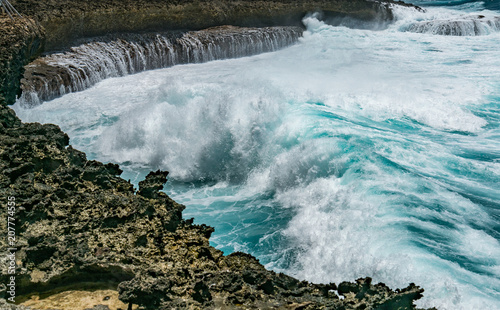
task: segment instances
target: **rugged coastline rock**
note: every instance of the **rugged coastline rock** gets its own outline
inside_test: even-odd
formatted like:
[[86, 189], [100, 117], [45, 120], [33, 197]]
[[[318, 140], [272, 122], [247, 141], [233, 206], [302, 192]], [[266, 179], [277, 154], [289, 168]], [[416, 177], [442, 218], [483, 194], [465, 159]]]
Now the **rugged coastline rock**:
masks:
[[[382, 284], [373, 285], [368, 277], [354, 283], [328, 284], [313, 284], [267, 270], [253, 256], [239, 252], [224, 256], [222, 252], [210, 246], [208, 240], [214, 228], [203, 225], [193, 225], [191, 220], [182, 219], [183, 206], [178, 204], [161, 191], [168, 173], [161, 171], [151, 172], [135, 191], [133, 185], [119, 177], [121, 171], [116, 164], [103, 164], [86, 158], [85, 154], [68, 146], [69, 138], [56, 125], [26, 124], [20, 122], [11, 109], [0, 106], [0, 195], [5, 205], [7, 197], [15, 197], [17, 209], [15, 214], [17, 253], [16, 283], [19, 302], [39, 294], [48, 295], [68, 288], [103, 289], [118, 289], [120, 301], [146, 309], [231, 309], [240, 307], [247, 309], [414, 309], [413, 301], [421, 297], [424, 290], [413, 284], [402, 290], [393, 291]], [[0, 283], [7, 283], [6, 260], [2, 260]], [[6, 231], [6, 208], [2, 208], [0, 214], [0, 229]], [[7, 248], [6, 239], [0, 238], [1, 248]]]
[[407, 26], [406, 31], [420, 33], [428, 33], [436, 35], [459, 36], [470, 36], [487, 35], [500, 30], [500, 16], [492, 17], [486, 17], [482, 15], [473, 16], [469, 15], [461, 16], [454, 19], [443, 20], [421, 21]]
[[[12, 4], [27, 18], [12, 20], [4, 14], [0, 14], [0, 87], [0, 104], [13, 104], [16, 96], [20, 94], [19, 81], [24, 71], [23, 67], [40, 54], [68, 49], [92, 37], [114, 34], [175, 31], [191, 31], [226, 25], [246, 27], [285, 26], [303, 27], [301, 20], [308, 13], [320, 11], [323, 17], [335, 24], [339, 23], [357, 21], [383, 24], [393, 20], [392, 5], [412, 6], [399, 1], [386, 0], [382, 1], [358, 0], [316, 0], [312, 1], [294, 0], [257, 1], [245, 0], [241, 1], [227, 0], [216, 1], [140, 0], [111, 0], [89, 1], [59, 0], [40, 1], [30, 0], [11, 0]], [[26, 85], [23, 89], [45, 87], [44, 82], [40, 83], [35, 71], [35, 76], [30, 76], [36, 85]], [[41, 79], [45, 74], [56, 75], [61, 71], [45, 65], [47, 72], [41, 72]], [[77, 73], [69, 72], [77, 78], [87, 73], [79, 68]], [[48, 89], [59, 88], [51, 80]], [[63, 76], [61, 81], [63, 85], [66, 81]], [[64, 88], [71, 87], [65, 84]]]

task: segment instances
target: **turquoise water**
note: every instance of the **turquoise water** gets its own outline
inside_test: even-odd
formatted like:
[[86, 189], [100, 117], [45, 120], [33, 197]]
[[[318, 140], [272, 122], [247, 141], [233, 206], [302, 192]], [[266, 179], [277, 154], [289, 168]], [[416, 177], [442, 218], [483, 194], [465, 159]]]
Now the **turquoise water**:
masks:
[[161, 168], [171, 172], [165, 192], [187, 206], [183, 216], [216, 227], [211, 243], [226, 253], [241, 250], [255, 254], [267, 267], [305, 279], [320, 282], [337, 282], [368, 276], [396, 287], [402, 287], [413, 281], [427, 290], [419, 306], [435, 306], [441, 309], [500, 309], [500, 37], [500, 33], [492, 31], [488, 35], [456, 37], [404, 32], [412, 22], [437, 19], [455, 19], [465, 14], [500, 15], [476, 2], [475, 6], [429, 7], [426, 14], [404, 9], [397, 11], [398, 22], [383, 31], [360, 30], [328, 26], [312, 17], [303, 20], [308, 29], [298, 44], [280, 51], [247, 58], [181, 66], [106, 80], [86, 91], [70, 94], [27, 111], [18, 105], [14, 108], [23, 120], [58, 123], [70, 136], [72, 144], [96, 159], [121, 163], [125, 177], [137, 184], [149, 170]]
[[424, 7], [432, 7], [436, 6], [443, 7], [449, 7], [461, 9], [465, 7], [470, 7], [472, 6], [478, 9], [496, 10], [500, 10], [500, 2], [497, 0], [484, 0], [480, 1], [474, 0], [415, 0], [413, 1], [405, 1], [408, 3], [412, 3]]

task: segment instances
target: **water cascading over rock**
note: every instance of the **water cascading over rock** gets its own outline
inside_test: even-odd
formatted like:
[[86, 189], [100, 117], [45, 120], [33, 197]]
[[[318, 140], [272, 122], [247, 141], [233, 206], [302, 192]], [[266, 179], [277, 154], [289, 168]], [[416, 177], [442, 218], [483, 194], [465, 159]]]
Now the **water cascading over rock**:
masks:
[[41, 58], [27, 65], [22, 84], [23, 93], [20, 100], [23, 105], [33, 106], [69, 93], [86, 89], [106, 78], [122, 76], [147, 70], [169, 67], [177, 64], [198, 63], [214, 60], [248, 56], [277, 50], [295, 43], [302, 34], [302, 29], [298, 27], [243, 28], [230, 26], [224, 26], [184, 33], [173, 33], [138, 35], [124, 35], [119, 38], [95, 40], [72, 48], [67, 52], [54, 54]]
[[458, 19], [423, 21], [414, 23], [408, 26], [405, 30], [409, 32], [433, 34], [438, 35], [463, 36], [471, 36], [486, 35], [500, 31], [500, 17], [487, 17], [481, 15], [477, 16], [466, 16]]

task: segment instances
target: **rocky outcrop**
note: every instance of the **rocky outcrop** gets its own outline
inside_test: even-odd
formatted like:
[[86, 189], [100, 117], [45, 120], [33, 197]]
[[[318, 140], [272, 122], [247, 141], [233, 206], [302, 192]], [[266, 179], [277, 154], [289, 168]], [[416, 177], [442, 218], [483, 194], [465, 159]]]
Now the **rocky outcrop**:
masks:
[[14, 21], [5, 15], [0, 15], [0, 105], [10, 104], [15, 101], [16, 96], [20, 94], [20, 80], [24, 71], [23, 67], [42, 52], [44, 35], [43, 29], [35, 25], [34, 21], [26, 19], [16, 18]]
[[[136, 190], [133, 185], [119, 177], [121, 171], [116, 164], [104, 164], [86, 158], [85, 154], [68, 146], [69, 138], [56, 125], [22, 124], [10, 108], [0, 106], [0, 196], [5, 204], [7, 197], [15, 197], [16, 209], [15, 213], [17, 258], [16, 283], [19, 302], [34, 294], [50, 295], [67, 288], [77, 289], [84, 286], [88, 289], [111, 288], [118, 289], [120, 300], [130, 305], [137, 305], [142, 309], [231, 309], [235, 308], [286, 309], [415, 309], [412, 302], [421, 297], [424, 290], [412, 284], [403, 290], [393, 291], [382, 284], [373, 285], [369, 278], [359, 280], [355, 283], [327, 284], [313, 284], [267, 270], [253, 256], [238, 252], [227, 256], [209, 245], [209, 238], [214, 229], [204, 225], [193, 225], [192, 220], [181, 219], [184, 206], [178, 204], [161, 191], [168, 173], [161, 171], [151, 172]], [[0, 267], [2, 271], [0, 283], [7, 283], [7, 261], [3, 260]], [[6, 208], [0, 208], [0, 229], [6, 231]], [[1, 248], [7, 248], [7, 239], [0, 238]], [[5, 286], [1, 296], [5, 297]]]

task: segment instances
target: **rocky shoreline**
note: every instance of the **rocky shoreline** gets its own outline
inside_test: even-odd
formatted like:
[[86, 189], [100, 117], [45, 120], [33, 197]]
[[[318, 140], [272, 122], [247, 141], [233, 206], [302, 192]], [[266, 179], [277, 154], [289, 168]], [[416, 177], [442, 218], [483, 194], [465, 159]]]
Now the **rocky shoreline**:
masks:
[[[23, 13], [32, 16], [43, 25], [49, 34], [45, 39], [42, 28], [34, 28], [32, 22], [0, 19], [2, 29], [0, 51], [0, 194], [4, 206], [15, 200], [16, 267], [15, 274], [16, 303], [22, 302], [27, 306], [8, 304], [9, 258], [4, 255], [0, 261], [0, 309], [53, 309], [116, 309], [125, 306], [129, 309], [415, 309], [413, 302], [422, 296], [423, 289], [413, 284], [403, 289], [392, 290], [383, 284], [372, 284], [370, 278], [336, 284], [313, 284], [267, 270], [253, 256], [239, 252], [227, 255], [209, 245], [209, 238], [214, 229], [182, 218], [183, 207], [161, 192], [168, 173], [163, 171], [151, 172], [136, 190], [130, 182], [119, 177], [121, 171], [117, 165], [88, 160], [85, 154], [69, 146], [69, 137], [55, 125], [21, 122], [6, 104], [12, 104], [18, 92], [23, 66], [42, 53], [44, 40], [53, 46], [59, 44], [50, 28], [63, 19], [92, 15], [102, 7], [106, 14], [114, 14], [122, 4], [139, 17], [145, 17], [132, 9], [133, 1], [103, 1], [99, 2], [53, 1], [37, 2], [19, 0], [13, 3]], [[330, 1], [346, 12], [362, 12], [355, 7], [365, 1]], [[7, 231], [8, 221], [7, 207], [1, 207], [0, 229]], [[147, 9], [163, 7], [162, 1], [136, 1]], [[170, 3], [166, 6], [204, 5], [217, 6], [218, 2]], [[7, 235], [0, 239], [2, 250], [9, 247]], [[90, 295], [100, 296], [99, 302], [85, 303]], [[290, 2], [272, 2], [278, 10]], [[259, 2], [241, 2], [258, 7]], [[269, 8], [270, 17], [277, 12]], [[119, 300], [121, 306], [109, 302]]]
[[[41, 55], [70, 50], [74, 46], [86, 43], [98, 36], [108, 37], [108, 42], [113, 37], [121, 39], [134, 34], [159, 33], [177, 31], [184, 33], [228, 25], [248, 28], [259, 27], [302, 27], [302, 17], [313, 12], [320, 12], [323, 19], [332, 24], [342, 23], [348, 25], [352, 23], [378, 28], [394, 20], [391, 7], [395, 5], [412, 7], [419, 10], [420, 8], [400, 1], [386, 0], [382, 2], [367, 0], [319, 0], [309, 1], [295, 0], [255, 1], [245, 0], [239, 1], [227, 0], [213, 1], [117, 0], [84, 1], [64, 0], [56, 1], [12, 0], [10, 1], [26, 18], [13, 21], [4, 14], [0, 14], [0, 29], [2, 29], [0, 47], [0, 104], [14, 104], [16, 96], [20, 95], [19, 81], [23, 78], [24, 66]], [[55, 68], [42, 69], [41, 78], [49, 74], [49, 79], [59, 79], [50, 75], [57, 75], [62, 71]], [[34, 76], [28, 76], [36, 85], [39, 73], [35, 71]], [[23, 89], [32, 89], [31, 85], [23, 85]], [[58, 87], [50, 84], [49, 89]], [[78, 71], [77, 75], [86, 74]], [[66, 82], [63, 76], [62, 85]]]

